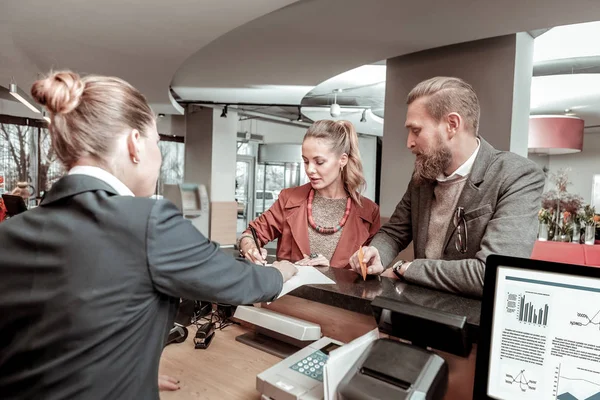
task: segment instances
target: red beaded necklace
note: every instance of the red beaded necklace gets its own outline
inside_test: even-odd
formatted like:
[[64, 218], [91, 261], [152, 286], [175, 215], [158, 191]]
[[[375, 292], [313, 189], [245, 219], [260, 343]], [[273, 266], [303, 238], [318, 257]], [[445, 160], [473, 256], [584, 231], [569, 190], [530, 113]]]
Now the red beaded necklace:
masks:
[[345, 212], [341, 220], [336, 226], [332, 227], [323, 227], [316, 224], [313, 218], [312, 211], [313, 202], [315, 191], [311, 190], [308, 200], [308, 221], [310, 226], [318, 232], [324, 234], [332, 234], [337, 232], [342, 229], [346, 222], [348, 218], [350, 212], [351, 204], [351, 196], [348, 197]]

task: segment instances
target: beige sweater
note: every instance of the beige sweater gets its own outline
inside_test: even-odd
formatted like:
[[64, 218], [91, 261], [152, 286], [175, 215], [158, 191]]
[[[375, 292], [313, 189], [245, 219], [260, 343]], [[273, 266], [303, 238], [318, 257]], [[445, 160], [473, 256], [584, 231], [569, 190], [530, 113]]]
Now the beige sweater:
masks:
[[434, 197], [432, 204], [428, 229], [428, 236], [425, 251], [426, 259], [441, 259], [447, 231], [449, 227], [453, 222], [454, 215], [460, 195], [467, 180], [467, 176], [463, 177], [459, 177], [450, 181], [438, 182], [434, 189]]
[[[317, 194], [314, 198], [313, 203], [313, 218], [316, 224], [325, 227], [331, 227], [336, 226], [343, 216], [346, 210], [347, 198], [337, 199], [330, 199], [322, 197]], [[336, 248], [343, 229], [333, 234], [327, 234], [319, 233], [309, 225], [308, 230], [310, 249], [311, 253], [321, 254], [330, 261]]]

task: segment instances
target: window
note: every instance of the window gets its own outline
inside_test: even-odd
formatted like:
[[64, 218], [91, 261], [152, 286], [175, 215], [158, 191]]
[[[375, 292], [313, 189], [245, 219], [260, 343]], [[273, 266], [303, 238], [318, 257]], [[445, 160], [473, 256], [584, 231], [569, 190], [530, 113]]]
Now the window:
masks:
[[[49, 190], [53, 184], [63, 176], [66, 172], [59, 161], [51, 143], [50, 133], [43, 121], [24, 118], [0, 115], [0, 192], [11, 192], [18, 182], [28, 181], [33, 196], [41, 196], [42, 192]], [[184, 154], [185, 150], [183, 138], [166, 137], [161, 135], [159, 146], [163, 160], [160, 172], [157, 188], [157, 193], [162, 195], [162, 188], [164, 184], [178, 184], [183, 182], [184, 166]]]
[[39, 197], [41, 192], [47, 190], [53, 182], [62, 176], [64, 172], [50, 145], [49, 133], [45, 126], [45, 122], [31, 119], [7, 116], [0, 116], [0, 170], [4, 183], [4, 188], [0, 189], [9, 192], [16, 187], [17, 182], [28, 182], [32, 196]]
[[161, 141], [159, 142], [159, 146], [162, 157], [162, 163], [157, 188], [157, 194], [162, 196], [164, 184], [179, 184], [183, 183], [184, 173], [184, 165], [185, 145], [182, 138], [179, 137], [175, 138], [161, 135]]
[[65, 169], [60, 162], [51, 144], [51, 140], [49, 130], [45, 128], [40, 128], [39, 137], [39, 162], [38, 173], [39, 191], [46, 191], [50, 189], [52, 185], [62, 177], [66, 173]]

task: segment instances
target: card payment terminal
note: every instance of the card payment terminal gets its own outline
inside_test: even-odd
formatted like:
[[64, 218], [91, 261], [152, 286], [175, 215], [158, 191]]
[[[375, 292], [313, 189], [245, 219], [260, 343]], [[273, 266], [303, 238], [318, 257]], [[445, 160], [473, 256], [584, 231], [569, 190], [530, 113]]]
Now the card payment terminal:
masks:
[[307, 400], [318, 400], [324, 398], [323, 379], [323, 368], [328, 358], [330, 352], [343, 345], [343, 343], [327, 337], [323, 337], [297, 352], [270, 368], [257, 375], [256, 388], [262, 395], [262, 399], [281, 400], [294, 400], [298, 399]]

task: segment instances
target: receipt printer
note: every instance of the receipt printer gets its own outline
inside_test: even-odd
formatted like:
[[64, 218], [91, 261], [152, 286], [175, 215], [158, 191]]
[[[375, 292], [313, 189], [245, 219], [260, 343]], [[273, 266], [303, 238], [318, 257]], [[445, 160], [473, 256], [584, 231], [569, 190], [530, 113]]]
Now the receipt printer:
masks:
[[324, 398], [323, 377], [323, 368], [331, 352], [344, 344], [328, 337], [324, 337], [302, 349], [270, 368], [257, 375], [256, 388], [262, 395], [262, 399], [279, 400], [319, 400]]
[[340, 398], [346, 400], [372, 399], [429, 400], [442, 399], [446, 392], [448, 380], [448, 367], [445, 360], [433, 352], [411, 345], [389, 339], [379, 339], [371, 342], [362, 355], [344, 377], [338, 387], [337, 391]]

